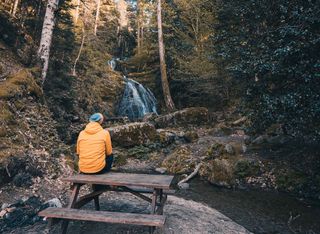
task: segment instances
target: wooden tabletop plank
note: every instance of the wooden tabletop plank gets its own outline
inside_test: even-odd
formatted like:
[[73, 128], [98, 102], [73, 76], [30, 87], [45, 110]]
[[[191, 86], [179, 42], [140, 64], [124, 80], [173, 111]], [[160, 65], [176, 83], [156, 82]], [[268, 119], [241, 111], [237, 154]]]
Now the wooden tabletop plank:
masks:
[[141, 225], [150, 226], [163, 226], [165, 222], [165, 216], [161, 215], [139, 214], [127, 213], [100, 211], [85, 210], [62, 208], [54, 208], [50, 207], [38, 213], [38, 215], [43, 217], [52, 218], [57, 218], [74, 220], [91, 221], [112, 223], [127, 224]]
[[147, 188], [170, 189], [170, 185], [173, 179], [173, 176], [165, 175], [159, 175], [141, 174], [119, 173], [110, 172], [103, 174], [97, 175], [79, 174], [75, 175], [62, 179], [63, 181], [75, 183], [82, 183], [107, 185], [120, 186], [138, 186]]

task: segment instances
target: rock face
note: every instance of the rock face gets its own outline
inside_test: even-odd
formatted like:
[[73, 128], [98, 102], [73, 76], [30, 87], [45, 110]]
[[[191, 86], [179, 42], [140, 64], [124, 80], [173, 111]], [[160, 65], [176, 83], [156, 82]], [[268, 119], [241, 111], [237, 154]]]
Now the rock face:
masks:
[[154, 121], [157, 128], [164, 128], [170, 126], [180, 126], [184, 125], [193, 124], [197, 125], [207, 123], [209, 114], [208, 113], [208, 109], [201, 107], [191, 107], [193, 108], [188, 108], [156, 118]]
[[[238, 234], [249, 234], [250, 232], [240, 225], [236, 223], [229, 218], [218, 211], [201, 203], [196, 202], [173, 196], [169, 196], [164, 209], [164, 214], [166, 217], [166, 222], [164, 228], [156, 228], [155, 234], [161, 234], [159, 233], [170, 234], [180, 233], [183, 234], [206, 234], [215, 233]], [[86, 233], [103, 234], [108, 233], [112, 234], [121, 233], [135, 233], [144, 234], [149, 233], [149, 229], [143, 226], [122, 224], [117, 225], [100, 222], [70, 222], [68, 230], [70, 234]], [[118, 212], [143, 213], [148, 213], [150, 210], [150, 205], [127, 193], [114, 193], [107, 199], [103, 198], [100, 202], [101, 206], [101, 210], [105, 210]], [[30, 233], [45, 233], [46, 223], [42, 222], [35, 223], [37, 224], [21, 227], [9, 233], [15, 234]], [[60, 225], [53, 225], [50, 232], [52, 234], [56, 234], [61, 233]], [[92, 204], [89, 204], [91, 210], [93, 209]]]
[[108, 129], [110, 132], [113, 144], [118, 146], [127, 147], [139, 145], [143, 144], [147, 144], [151, 143], [155, 141], [157, 137], [157, 132], [153, 124], [147, 123], [141, 123], [135, 122], [137, 123], [132, 123], [124, 125], [113, 127]]

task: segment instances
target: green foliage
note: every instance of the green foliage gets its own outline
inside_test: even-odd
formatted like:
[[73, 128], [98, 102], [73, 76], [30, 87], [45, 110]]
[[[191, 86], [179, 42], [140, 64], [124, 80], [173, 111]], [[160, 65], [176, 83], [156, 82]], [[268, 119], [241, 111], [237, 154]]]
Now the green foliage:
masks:
[[215, 46], [214, 56], [224, 70], [237, 82], [243, 84], [236, 86], [242, 97], [252, 119], [254, 128], [258, 131], [264, 130], [272, 124], [278, 123], [284, 126], [286, 133], [295, 136], [312, 135], [314, 139], [320, 137], [319, 119], [320, 115], [320, 100], [319, 95], [320, 81], [319, 72], [320, 62], [319, 53], [320, 45], [319, 22], [320, 6], [318, 1], [288, 0], [282, 0], [270, 2], [263, 1], [233, 0], [217, 1], [218, 21], [214, 26], [216, 33], [212, 38]]

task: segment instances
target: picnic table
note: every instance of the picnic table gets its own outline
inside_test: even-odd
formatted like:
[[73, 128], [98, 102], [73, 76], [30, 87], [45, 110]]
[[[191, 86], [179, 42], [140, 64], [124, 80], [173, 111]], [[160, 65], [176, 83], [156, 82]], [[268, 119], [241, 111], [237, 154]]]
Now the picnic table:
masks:
[[[66, 233], [67, 231], [69, 220], [74, 220], [91, 221], [111, 223], [140, 225], [149, 226], [151, 234], [154, 231], [155, 227], [163, 227], [165, 222], [165, 217], [163, 214], [163, 210], [168, 194], [175, 192], [169, 189], [174, 176], [164, 175], [134, 174], [109, 172], [109, 173], [97, 175], [79, 174], [68, 177], [62, 180], [71, 183], [71, 193], [69, 202], [66, 208], [55, 208], [51, 207], [39, 212], [39, 216], [47, 217], [50, 227], [56, 219], [63, 219], [61, 229], [62, 233]], [[143, 214], [118, 212], [100, 211], [99, 196], [107, 191], [128, 192], [150, 203], [151, 207], [150, 214]], [[92, 192], [78, 198], [80, 187], [86, 184], [92, 185]], [[80, 210], [80, 208], [92, 200], [94, 201], [95, 211], [91, 210]], [[105, 185], [107, 186], [101, 190], [101, 185]], [[152, 194], [151, 198], [144, 194]]]

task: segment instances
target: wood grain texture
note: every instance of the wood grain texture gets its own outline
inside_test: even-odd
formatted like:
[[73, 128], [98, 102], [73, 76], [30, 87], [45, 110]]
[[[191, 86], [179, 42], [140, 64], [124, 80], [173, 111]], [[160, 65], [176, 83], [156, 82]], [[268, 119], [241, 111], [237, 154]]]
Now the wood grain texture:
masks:
[[51, 218], [58, 218], [72, 220], [92, 221], [101, 222], [111, 223], [126, 224], [140, 225], [149, 226], [155, 226], [160, 227], [164, 225], [165, 221], [165, 216], [161, 215], [136, 214], [130, 213], [111, 212], [105, 211], [100, 211], [84, 210], [64, 208], [54, 208], [50, 207], [38, 213], [39, 216]]
[[170, 185], [173, 179], [173, 176], [165, 175], [159, 175], [139, 174], [117, 173], [110, 172], [105, 174], [98, 175], [94, 175], [80, 174], [71, 176], [63, 179], [63, 181], [75, 183], [101, 184], [102, 185], [125, 186], [135, 186], [148, 188], [165, 189], [170, 190]]

